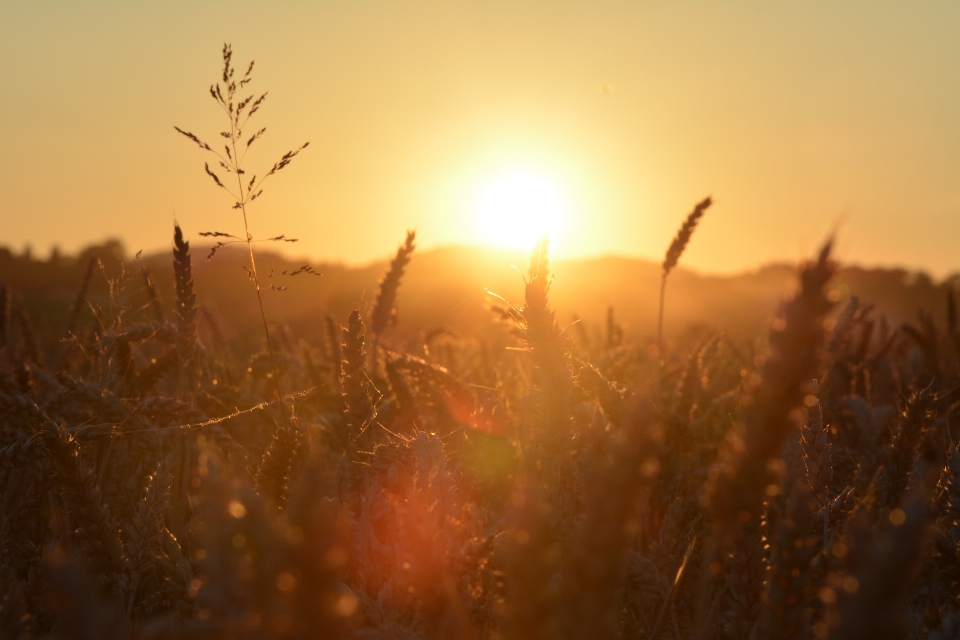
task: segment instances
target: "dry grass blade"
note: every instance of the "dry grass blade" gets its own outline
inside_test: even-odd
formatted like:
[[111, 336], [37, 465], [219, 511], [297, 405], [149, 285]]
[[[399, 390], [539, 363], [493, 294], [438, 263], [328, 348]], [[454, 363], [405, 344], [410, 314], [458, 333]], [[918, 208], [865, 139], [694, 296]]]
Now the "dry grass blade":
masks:
[[665, 621], [667, 612], [673, 605], [680, 584], [685, 574], [686, 568], [695, 548], [698, 538], [694, 536], [688, 545], [674, 579], [671, 585], [670, 591], [661, 608], [653, 627], [650, 636], [654, 638], [659, 637], [659, 633]]

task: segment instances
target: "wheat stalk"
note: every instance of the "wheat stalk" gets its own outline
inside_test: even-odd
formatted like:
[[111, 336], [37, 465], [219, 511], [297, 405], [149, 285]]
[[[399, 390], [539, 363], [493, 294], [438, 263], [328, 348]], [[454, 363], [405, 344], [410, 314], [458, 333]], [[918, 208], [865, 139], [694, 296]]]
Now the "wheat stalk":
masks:
[[687, 217], [667, 250], [662, 266], [662, 273], [658, 319], [657, 344], [662, 354], [663, 351], [663, 322], [665, 291], [667, 278], [672, 269], [675, 268], [691, 237], [700, 219], [712, 203], [711, 197], [707, 197], [695, 206], [693, 210]]

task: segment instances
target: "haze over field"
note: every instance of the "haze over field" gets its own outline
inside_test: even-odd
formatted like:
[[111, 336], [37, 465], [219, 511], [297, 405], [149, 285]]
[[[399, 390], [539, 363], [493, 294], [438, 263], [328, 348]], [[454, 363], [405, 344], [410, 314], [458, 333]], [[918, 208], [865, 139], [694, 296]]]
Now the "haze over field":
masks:
[[[511, 323], [497, 323], [490, 304], [523, 306], [526, 254], [514, 249], [448, 247], [416, 252], [407, 268], [399, 298], [399, 314], [391, 341], [398, 345], [418, 344], [422, 338], [443, 330], [456, 341], [498, 340], [511, 331]], [[649, 346], [656, 335], [657, 298], [662, 274], [660, 263], [641, 259], [603, 257], [553, 261], [550, 294], [560, 325], [574, 342], [603, 342], [611, 309], [614, 321], [623, 326], [625, 339]], [[782, 297], [796, 287], [793, 265], [772, 264], [758, 270], [729, 276], [700, 274], [681, 267], [671, 277], [667, 317], [667, 337], [670, 343], [720, 333], [745, 348], [750, 348], [774, 317]], [[319, 276], [278, 277], [303, 265], [272, 252], [261, 252], [257, 259], [259, 272], [274, 275], [263, 280], [270, 323], [285, 327], [284, 331], [319, 345], [325, 341], [323, 317], [344, 318], [354, 309], [370, 313], [388, 261], [352, 266], [335, 263], [315, 263]], [[109, 306], [108, 278], [119, 278], [120, 245], [110, 243], [88, 248], [78, 256], [62, 256], [57, 260], [29, 260], [0, 251], [0, 281], [21, 293], [39, 332], [49, 338], [59, 336], [91, 257], [100, 256], [105, 270], [95, 272], [87, 294], [93, 304]], [[960, 272], [939, 283], [919, 273], [900, 270], [865, 269], [846, 265], [837, 277], [836, 292], [846, 304], [853, 295], [868, 304], [892, 326], [915, 321], [920, 310], [944, 317], [945, 291], [960, 287]], [[214, 260], [203, 261], [210, 248], [195, 244], [193, 273], [199, 304], [215, 319], [224, 335], [239, 342], [258, 335], [261, 319], [242, 267], [246, 257], [244, 248], [223, 249]], [[137, 270], [146, 269], [168, 316], [173, 317], [176, 294], [169, 250], [138, 257], [127, 255], [124, 304], [136, 314], [151, 306]], [[260, 348], [258, 339], [244, 347]], [[280, 293], [270, 286], [285, 287]]]
[[960, 237], [960, 11], [958, 3], [554, 2], [498, 3], [114, 3], [2, 2], [0, 6], [0, 69], [4, 139], [0, 153], [3, 222], [0, 243], [45, 254], [54, 244], [69, 252], [108, 236], [121, 236], [132, 251], [167, 249], [174, 212], [189, 238], [204, 230], [238, 231], [239, 222], [203, 173], [201, 159], [173, 131], [174, 124], [215, 139], [220, 115], [209, 96], [223, 41], [233, 42], [238, 61], [258, 60], [253, 92], [271, 92], [260, 116], [269, 130], [250, 160], [260, 167], [306, 139], [313, 144], [252, 210], [253, 233], [301, 238], [293, 253], [357, 264], [389, 255], [406, 228], [417, 228], [423, 248], [454, 244], [522, 246], [539, 230], [553, 231], [555, 254], [568, 258], [614, 254], [656, 259], [692, 203], [711, 193], [717, 202], [685, 257], [686, 266], [708, 272], [731, 272], [805, 255], [839, 223], [839, 256], [847, 262], [920, 267], [942, 277], [957, 268], [956, 239]]

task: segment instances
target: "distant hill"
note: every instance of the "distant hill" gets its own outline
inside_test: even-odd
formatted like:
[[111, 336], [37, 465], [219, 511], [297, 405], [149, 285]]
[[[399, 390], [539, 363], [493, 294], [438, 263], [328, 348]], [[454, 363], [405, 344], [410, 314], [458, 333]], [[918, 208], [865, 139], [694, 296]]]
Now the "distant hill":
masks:
[[[457, 335], [479, 337], [498, 330], [488, 308], [488, 289], [520, 307], [528, 258], [519, 252], [471, 247], [446, 247], [415, 253], [400, 287], [399, 321], [392, 339], [400, 342], [440, 328]], [[661, 272], [658, 263], [632, 258], [602, 257], [554, 263], [550, 296], [561, 325], [569, 325], [579, 316], [587, 335], [599, 340], [610, 306], [630, 339], [646, 340], [654, 335]], [[775, 313], [779, 301], [794, 282], [795, 266], [780, 264], [733, 276], [704, 275], [681, 268], [671, 274], [667, 294], [665, 334], [672, 340], [689, 331], [722, 330], [735, 340], [748, 341], [760, 336]], [[311, 264], [321, 275], [284, 276], [303, 264], [264, 250], [259, 252], [258, 265], [269, 320], [277, 325], [290, 325], [296, 335], [319, 338], [325, 313], [343, 321], [352, 308], [368, 309], [376, 295], [378, 282], [388, 265], [386, 260], [359, 267], [319, 263]], [[104, 277], [120, 278], [121, 244], [111, 242], [84, 250], [79, 256], [38, 260], [0, 249], [0, 279], [23, 304], [38, 329], [53, 336], [61, 329], [90, 259], [99, 256], [106, 266], [93, 275], [89, 298], [104, 306], [111, 298]], [[930, 311], [938, 321], [945, 317], [945, 286], [960, 286], [960, 275], [938, 283], [925, 274], [898, 269], [868, 269], [846, 265], [838, 277], [838, 294], [844, 298], [855, 295], [895, 324], [914, 320], [919, 309]], [[192, 253], [198, 300], [225, 331], [235, 336], [246, 335], [259, 321], [253, 287], [244, 270], [246, 250], [228, 247], [206, 262], [206, 248], [196, 246]], [[174, 293], [170, 253], [126, 258], [125, 286], [114, 285], [115, 310], [126, 306], [128, 315], [147, 315], [141, 268], [149, 272], [168, 315], [172, 317]]]

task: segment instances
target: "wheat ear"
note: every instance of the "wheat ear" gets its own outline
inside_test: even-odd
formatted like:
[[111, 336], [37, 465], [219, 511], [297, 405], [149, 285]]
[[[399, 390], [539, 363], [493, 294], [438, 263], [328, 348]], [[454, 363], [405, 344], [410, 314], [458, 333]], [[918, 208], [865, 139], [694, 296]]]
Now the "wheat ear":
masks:
[[665, 290], [667, 277], [676, 265], [690, 240], [695, 229], [701, 218], [712, 203], [711, 197], [707, 197], [695, 206], [694, 210], [688, 215], [668, 249], [665, 256], [662, 266], [663, 271], [661, 284], [658, 320], [657, 343], [662, 354], [663, 348], [662, 336]]

